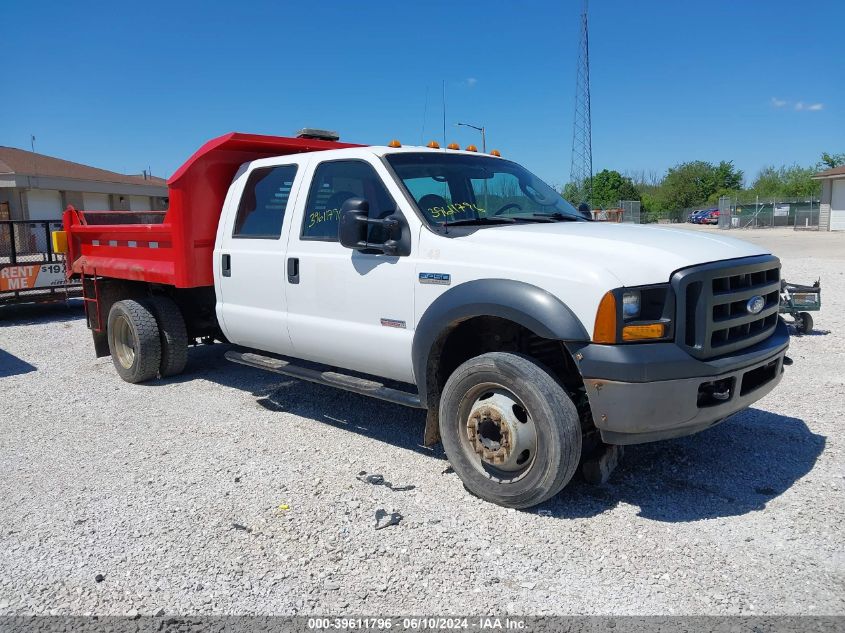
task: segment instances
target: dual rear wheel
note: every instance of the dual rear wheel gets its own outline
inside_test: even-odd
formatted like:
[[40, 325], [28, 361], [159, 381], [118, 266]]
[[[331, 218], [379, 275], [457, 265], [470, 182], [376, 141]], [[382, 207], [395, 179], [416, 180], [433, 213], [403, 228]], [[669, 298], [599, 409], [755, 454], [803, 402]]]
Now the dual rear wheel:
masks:
[[127, 382], [140, 383], [160, 376], [167, 377], [181, 373], [186, 364], [188, 339], [185, 323], [180, 310], [173, 300], [163, 295], [143, 298], [122, 300], [114, 303], [109, 311], [107, 327], [107, 340], [114, 365], [119, 375]]

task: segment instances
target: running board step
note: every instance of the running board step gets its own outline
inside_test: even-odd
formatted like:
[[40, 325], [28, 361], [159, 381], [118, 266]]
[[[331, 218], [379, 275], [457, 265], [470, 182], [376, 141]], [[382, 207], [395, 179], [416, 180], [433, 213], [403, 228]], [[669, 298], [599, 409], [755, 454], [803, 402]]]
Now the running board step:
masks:
[[346, 390], [408, 407], [419, 408], [424, 408], [417, 394], [387, 387], [381, 383], [374, 381], [332, 371], [321, 371], [300, 366], [281, 359], [248, 352], [226, 351], [225, 358], [230, 361], [303, 380]]

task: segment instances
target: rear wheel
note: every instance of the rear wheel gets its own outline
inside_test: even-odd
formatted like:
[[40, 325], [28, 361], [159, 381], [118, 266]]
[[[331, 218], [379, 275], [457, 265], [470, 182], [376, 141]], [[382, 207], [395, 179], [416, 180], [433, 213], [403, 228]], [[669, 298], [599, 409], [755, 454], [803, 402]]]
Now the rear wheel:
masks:
[[470, 492], [486, 500], [506, 507], [525, 508], [538, 504], [557, 494], [571, 479], [579, 464], [582, 438], [577, 410], [562, 386], [547, 370], [529, 358], [513, 353], [493, 352], [470, 359], [456, 369], [446, 382], [441, 398], [439, 414], [441, 439], [451, 464]]
[[160, 332], [161, 348], [161, 358], [159, 370], [159, 374], [163, 377], [173, 376], [179, 374], [183, 371], [187, 361], [188, 338], [184, 319], [178, 305], [167, 296], [158, 295], [149, 299]]
[[123, 300], [113, 304], [108, 315], [107, 333], [109, 350], [115, 367], [119, 375], [127, 382], [138, 383], [154, 378], [158, 375], [161, 358], [161, 343], [158, 325], [149, 305], [145, 301]]
[[812, 332], [814, 323], [812, 317], [809, 313], [805, 312], [801, 312], [798, 319], [797, 328], [802, 334], [808, 334]]

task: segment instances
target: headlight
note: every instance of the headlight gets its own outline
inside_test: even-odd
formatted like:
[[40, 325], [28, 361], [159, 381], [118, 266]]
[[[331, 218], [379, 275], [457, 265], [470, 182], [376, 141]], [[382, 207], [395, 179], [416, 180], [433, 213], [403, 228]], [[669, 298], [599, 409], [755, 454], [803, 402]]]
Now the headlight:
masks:
[[639, 316], [641, 312], [641, 294], [639, 290], [627, 290], [623, 292], [622, 299], [622, 309], [624, 321], [631, 320]]
[[671, 340], [674, 333], [673, 323], [675, 308], [674, 294], [668, 284], [617, 289], [606, 293], [601, 301], [597, 312], [593, 338], [593, 342], [609, 344], [664, 341]]

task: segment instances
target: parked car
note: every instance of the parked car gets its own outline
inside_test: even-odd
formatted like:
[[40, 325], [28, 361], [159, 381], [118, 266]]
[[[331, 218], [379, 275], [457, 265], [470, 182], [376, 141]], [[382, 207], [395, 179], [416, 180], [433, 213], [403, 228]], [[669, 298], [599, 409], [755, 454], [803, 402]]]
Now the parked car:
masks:
[[720, 213], [719, 209], [709, 209], [702, 215], [700, 219], [700, 223], [703, 224], [717, 225], [719, 222]]
[[688, 217], [688, 222], [695, 223], [700, 223], [701, 216], [709, 211], [709, 209], [705, 209], [703, 210], [699, 210], [691, 212]]
[[220, 340], [237, 346], [224, 354], [232, 362], [426, 410], [425, 444], [441, 440], [451, 465], [472, 494], [506, 507], [527, 508], [554, 496], [571, 480], [583, 455], [610, 447], [678, 437], [705, 430], [764, 397], [780, 382], [790, 334], [779, 316], [780, 261], [757, 245], [725, 237], [588, 221], [553, 189], [516, 162], [474, 151], [416, 147], [352, 145], [312, 130], [295, 138], [230, 133], [199, 149], [168, 181], [170, 206], [167, 213], [65, 210], [62, 230], [52, 234], [56, 251], [66, 253], [70, 276], [83, 282], [87, 318], [97, 357], [110, 355], [118, 375], [133, 384], [183, 372], [190, 344]]

